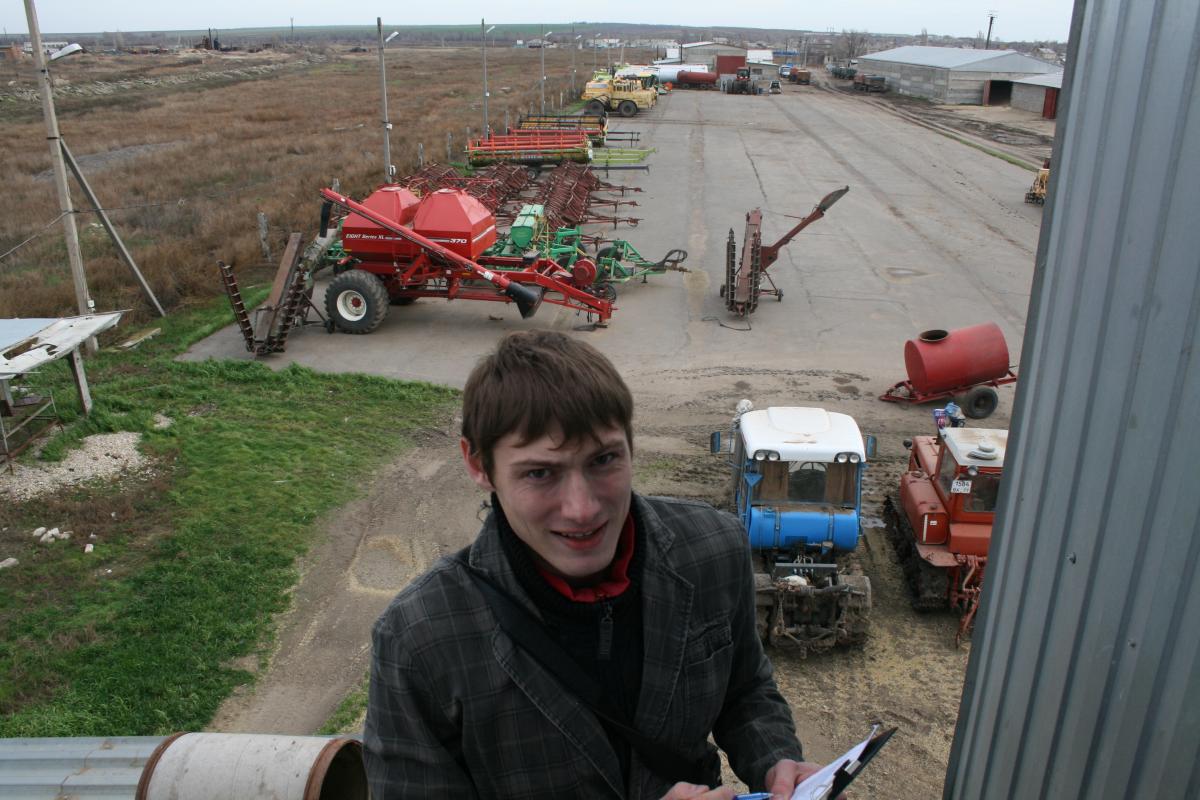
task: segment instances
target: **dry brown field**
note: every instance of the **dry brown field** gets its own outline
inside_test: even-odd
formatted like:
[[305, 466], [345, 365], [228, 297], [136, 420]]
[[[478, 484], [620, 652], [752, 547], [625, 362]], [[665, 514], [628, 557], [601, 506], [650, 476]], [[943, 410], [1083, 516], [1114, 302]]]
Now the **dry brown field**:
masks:
[[[350, 52], [346, 46], [251, 54], [186, 52], [176, 55], [115, 56], [83, 55], [51, 65], [61, 133], [159, 299], [168, 310], [220, 292], [216, 260], [235, 263], [245, 275], [268, 272], [257, 233], [257, 212], [268, 215], [272, 252], [280, 252], [290, 230], [315, 233], [318, 223], [318, 190], [335, 179], [352, 196], [363, 196], [383, 180], [378, 52]], [[7, 179], [0, 205], [0, 266], [0, 317], [74, 314], [75, 303], [48, 151], [32, 60], [0, 68], [0, 171]], [[401, 48], [386, 52], [392, 160], [401, 176], [416, 169], [418, 144], [423, 142], [427, 161], [445, 161], [447, 133], [456, 151], [462, 149], [468, 126], [477, 135], [481, 127], [481, 52], [475, 48]], [[135, 324], [152, 314], [79, 188], [73, 186], [87, 279], [98, 309], [133, 309], [127, 321]], [[488, 50], [489, 112], [494, 129], [540, 103], [540, 51], [498, 47]], [[546, 106], [557, 109], [560, 94], [570, 102], [571, 51], [551, 49], [546, 51]], [[594, 54], [580, 51], [575, 58], [579, 87], [590, 73]]]

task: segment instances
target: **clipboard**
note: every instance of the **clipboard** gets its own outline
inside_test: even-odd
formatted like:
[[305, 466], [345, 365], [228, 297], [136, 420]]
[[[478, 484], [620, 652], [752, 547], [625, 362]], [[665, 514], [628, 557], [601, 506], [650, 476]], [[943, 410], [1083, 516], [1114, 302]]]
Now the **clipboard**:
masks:
[[870, 761], [883, 747], [897, 731], [898, 727], [893, 727], [888, 730], [876, 733], [867, 741], [863, 750], [857, 759], [844, 763], [835, 774], [829, 797], [834, 799], [849, 786], [854, 779]]
[[874, 725], [867, 737], [856, 744], [840, 757], [830, 762], [795, 787], [791, 800], [833, 800], [845, 789], [897, 731], [896, 727], [880, 732], [880, 725]]

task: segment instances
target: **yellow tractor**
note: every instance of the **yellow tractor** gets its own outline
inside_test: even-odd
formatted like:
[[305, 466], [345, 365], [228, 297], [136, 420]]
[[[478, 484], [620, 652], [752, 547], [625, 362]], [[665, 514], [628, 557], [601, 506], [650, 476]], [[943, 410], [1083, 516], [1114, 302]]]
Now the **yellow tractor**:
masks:
[[1039, 169], [1029, 191], [1025, 194], [1025, 202], [1044, 205], [1046, 197], [1048, 180], [1050, 171], [1050, 158], [1045, 158], [1041, 169]]
[[597, 73], [586, 85], [581, 97], [585, 102], [585, 111], [590, 114], [599, 114], [603, 112], [615, 112], [624, 117], [632, 117], [640, 111], [647, 110], [653, 107], [658, 99], [656, 90], [643, 88], [637, 79], [615, 79], [606, 73]]

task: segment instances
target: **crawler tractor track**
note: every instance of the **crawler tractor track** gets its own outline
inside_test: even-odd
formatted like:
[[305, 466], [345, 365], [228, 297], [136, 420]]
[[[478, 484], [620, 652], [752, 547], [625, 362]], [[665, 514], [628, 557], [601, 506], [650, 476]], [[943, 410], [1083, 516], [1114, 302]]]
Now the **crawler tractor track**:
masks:
[[911, 601], [913, 609], [922, 612], [947, 608], [949, 583], [946, 572], [927, 563], [918, 555], [913, 531], [907, 518], [895, 505], [891, 496], [886, 496], [884, 503], [884, 518], [887, 526], [888, 536], [897, 555], [912, 593]]

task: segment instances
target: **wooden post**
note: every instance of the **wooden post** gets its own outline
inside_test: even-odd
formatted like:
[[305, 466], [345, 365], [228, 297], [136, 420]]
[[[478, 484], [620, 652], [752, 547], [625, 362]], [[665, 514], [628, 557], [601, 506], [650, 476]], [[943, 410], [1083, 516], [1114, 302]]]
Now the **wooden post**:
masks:
[[508, 108], [505, 109], [504, 126], [504, 131], [507, 135], [510, 131], [510, 121], [509, 110]]
[[452, 134], [448, 132], [446, 136], [446, 160], [448, 165], [452, 160]]
[[110, 237], [120, 257], [130, 269], [146, 295], [160, 316], [165, 318], [166, 314], [111, 221], [106, 213], [64, 140], [60, 137], [59, 142], [65, 162], [70, 169], [80, 187], [96, 212], [102, 225]]
[[263, 212], [257, 212], [258, 233], [262, 252], [264, 260], [268, 262], [272, 261], [269, 240], [269, 228], [267, 215]]
[[417, 157], [418, 169], [422, 169], [425, 165], [424, 150], [423, 143], [418, 143], [417, 148]]
[[83, 358], [77, 347], [70, 352], [70, 364], [74, 379], [79, 395], [84, 416], [89, 414], [93, 407], [93, 403], [85, 375]]

